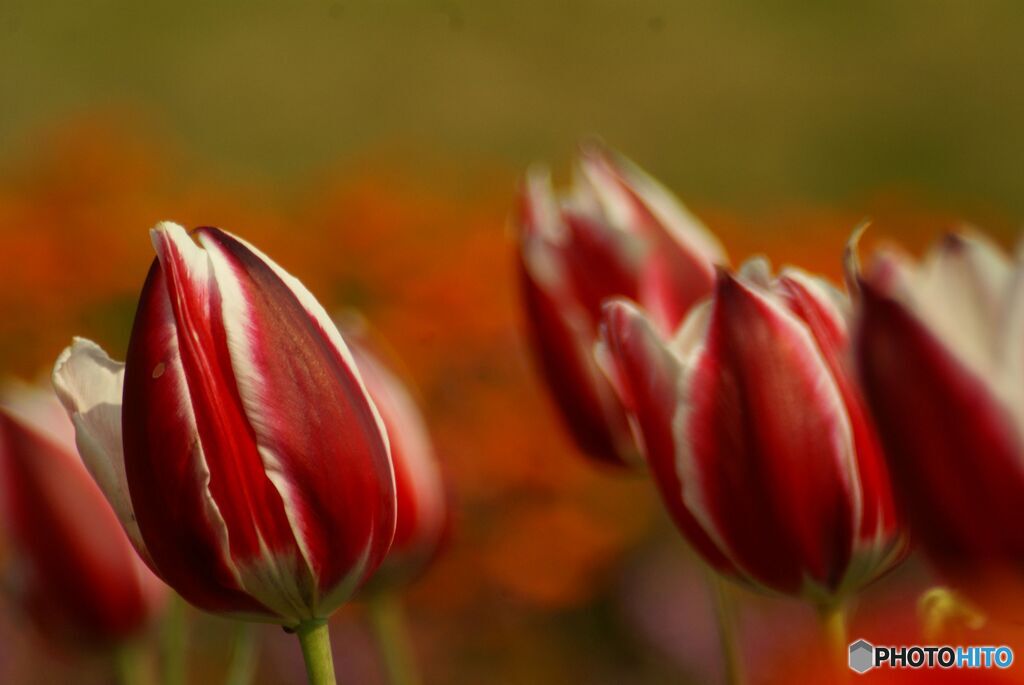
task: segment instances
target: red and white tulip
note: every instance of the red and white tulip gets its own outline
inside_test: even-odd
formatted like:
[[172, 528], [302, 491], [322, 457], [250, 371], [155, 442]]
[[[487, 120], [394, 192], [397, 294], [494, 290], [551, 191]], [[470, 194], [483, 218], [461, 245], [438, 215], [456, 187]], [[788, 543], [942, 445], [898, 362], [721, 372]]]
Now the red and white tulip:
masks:
[[448, 507], [443, 478], [423, 415], [406, 386], [357, 336], [349, 335], [348, 340], [354, 358], [367, 389], [381, 416], [388, 435], [394, 469], [397, 500], [397, 521], [394, 539], [386, 558], [371, 582], [374, 587], [399, 583], [410, 579], [423, 569], [434, 556], [446, 532], [448, 521]]
[[725, 252], [712, 235], [661, 185], [627, 160], [591, 146], [580, 153], [573, 189], [557, 198], [546, 170], [528, 175], [522, 190], [518, 220], [519, 257], [522, 291], [532, 346], [550, 392], [581, 451], [596, 459], [613, 464], [631, 464], [639, 459], [622, 406], [593, 359], [592, 350], [598, 334], [601, 305], [608, 298], [621, 295], [644, 303], [663, 332], [672, 331], [695, 303], [712, 291], [716, 264], [726, 263]]
[[77, 453], [71, 423], [54, 395], [33, 388], [10, 386], [0, 410], [0, 529], [9, 547], [3, 585], [9, 597], [46, 638], [63, 645], [106, 647], [137, 637], [160, 612], [167, 588], [152, 575], [132, 548], [113, 511], [83, 465]]
[[744, 583], [829, 606], [889, 569], [900, 558], [905, 542], [879, 443], [847, 362], [848, 338], [845, 297], [822, 280], [789, 268], [773, 278], [763, 260], [751, 260], [738, 274], [720, 273], [713, 296], [693, 310], [671, 340], [665, 340], [651, 320], [634, 305], [621, 299], [606, 305], [597, 355], [625, 404], [666, 507], [689, 542], [717, 570]]
[[920, 264], [894, 251], [880, 251], [860, 278], [861, 300], [857, 342], [857, 358], [864, 391], [875, 416], [902, 502], [906, 506], [915, 537], [947, 578], [976, 597], [990, 593], [988, 606], [1006, 605], [1014, 588], [1018, 607], [1024, 606], [1024, 487], [1024, 255], [1013, 258], [979, 235], [950, 235], [934, 246]]
[[208, 611], [296, 626], [325, 618], [370, 577], [383, 560], [394, 536], [396, 509], [395, 483], [385, 428], [348, 347], [321, 306], [299, 281], [246, 242], [216, 228], [197, 228], [193, 237], [176, 224], [162, 223], [150, 233], [157, 255], [143, 287], [125, 363], [113, 362], [96, 344], [79, 339], [61, 355], [54, 370], [53, 383], [76, 427], [80, 451], [140, 553], [157, 575], [193, 604]]

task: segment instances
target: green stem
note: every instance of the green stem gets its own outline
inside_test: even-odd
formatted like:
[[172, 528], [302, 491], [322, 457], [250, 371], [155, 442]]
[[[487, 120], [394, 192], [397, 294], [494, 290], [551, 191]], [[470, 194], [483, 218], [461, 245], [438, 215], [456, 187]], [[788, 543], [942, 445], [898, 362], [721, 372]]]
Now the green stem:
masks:
[[117, 646], [114, 656], [114, 665], [116, 676], [116, 682], [120, 685], [149, 685], [152, 681], [147, 662], [147, 655], [141, 643], [136, 641], [130, 641]]
[[306, 666], [309, 685], [336, 685], [332, 654], [327, 622], [323, 619], [313, 619], [296, 626], [295, 632], [299, 640]]
[[380, 592], [369, 598], [368, 603], [369, 618], [373, 632], [387, 676], [387, 682], [391, 685], [417, 685], [420, 681], [415, 667], [413, 655], [405, 625], [401, 604], [398, 597], [392, 593]]
[[745, 681], [740, 644], [738, 639], [736, 621], [736, 610], [733, 596], [731, 590], [721, 578], [713, 570], [708, 573], [713, 592], [715, 609], [717, 618], [719, 639], [724, 665], [726, 684], [731, 685], [742, 685]]
[[257, 644], [255, 627], [248, 623], [239, 623], [232, 657], [225, 680], [225, 685], [251, 685], [256, 669]]
[[819, 611], [823, 634], [830, 662], [836, 674], [846, 675], [848, 671], [846, 666], [848, 643], [845, 606], [841, 603], [821, 607]]
[[173, 593], [169, 599], [163, 622], [160, 638], [161, 666], [161, 679], [162, 685], [184, 685], [186, 681], [186, 605], [183, 599]]

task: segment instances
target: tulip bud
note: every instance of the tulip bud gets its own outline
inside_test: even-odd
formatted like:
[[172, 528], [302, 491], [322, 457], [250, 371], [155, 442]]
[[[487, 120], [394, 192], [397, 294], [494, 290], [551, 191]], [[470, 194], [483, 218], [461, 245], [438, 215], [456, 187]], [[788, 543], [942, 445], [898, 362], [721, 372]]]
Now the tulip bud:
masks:
[[709, 294], [714, 284], [714, 265], [726, 263], [724, 252], [712, 235], [662, 186], [626, 160], [591, 146], [581, 151], [574, 188], [563, 199], [556, 198], [546, 171], [531, 173], [524, 184], [518, 221], [521, 284], [532, 346], [549, 389], [581, 451], [595, 458], [613, 464], [630, 464], [638, 459], [622, 407], [592, 358], [603, 301], [616, 295], [637, 299], [649, 308], [662, 331], [671, 332], [696, 301]]
[[125, 364], [115, 363], [93, 343], [79, 339], [59, 357], [54, 372], [54, 386], [75, 424], [79, 448], [137, 548], [156, 573], [188, 601], [205, 610], [295, 626], [325, 618], [374, 572], [385, 556], [394, 533], [396, 501], [394, 479], [384, 427], [344, 341], [323, 309], [302, 284], [249, 244], [214, 227], [195, 230], [198, 246], [180, 226], [163, 222], [151, 234], [157, 255], [142, 291]]
[[1014, 589], [1018, 608], [1023, 607], [1024, 531], [1019, 523], [1024, 512], [1024, 283], [1024, 259], [1010, 260], [1000, 249], [979, 236], [950, 236], [933, 247], [920, 265], [893, 251], [880, 251], [860, 280], [862, 296], [856, 340], [857, 360], [866, 397], [875, 416], [896, 483], [916, 537], [948, 580], [994, 609], [1006, 606]]
[[446, 532], [447, 520], [447, 504], [442, 476], [424, 419], [412, 396], [399, 378], [369, 351], [369, 346], [358, 336], [343, 328], [357, 366], [371, 398], [380, 413], [388, 435], [394, 469], [397, 500], [397, 521], [394, 539], [385, 560], [370, 583], [375, 587], [400, 583], [411, 579], [432, 560]]
[[4, 585], [15, 603], [46, 638], [64, 645], [107, 647], [137, 635], [158, 614], [167, 589], [152, 575], [133, 550], [116, 517], [76, 454], [73, 429], [58, 401], [52, 394], [28, 388], [11, 389], [0, 411], [0, 520], [11, 547]]
[[846, 302], [828, 283], [789, 268], [773, 279], [764, 262], [753, 260], [736, 275], [721, 273], [713, 297], [694, 309], [671, 341], [665, 341], [642, 312], [624, 300], [606, 304], [597, 355], [630, 412], [637, 435], [666, 507], [689, 542], [716, 570], [750, 585], [828, 605], [887, 571], [905, 547], [877, 439], [846, 364], [847, 341]]

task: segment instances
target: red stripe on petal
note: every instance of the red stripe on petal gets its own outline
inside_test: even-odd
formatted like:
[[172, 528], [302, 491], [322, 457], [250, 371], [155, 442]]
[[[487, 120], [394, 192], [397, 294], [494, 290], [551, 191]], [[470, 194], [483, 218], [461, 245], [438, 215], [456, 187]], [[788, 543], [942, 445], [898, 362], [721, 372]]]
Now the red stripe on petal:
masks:
[[158, 260], [154, 261], [141, 294], [127, 355], [122, 416], [126, 475], [139, 527], [158, 574], [190, 602], [212, 612], [262, 613], [266, 609], [239, 589], [217, 523], [211, 519], [202, 450], [178, 345], [179, 337], [168, 293], [168, 285]]
[[596, 332], [584, 337], [574, 330], [557, 304], [533, 279], [524, 265], [520, 263], [520, 282], [527, 319], [530, 342], [548, 389], [579, 448], [590, 457], [612, 465], [623, 466], [628, 462], [622, 453], [622, 444], [628, 444], [628, 428], [624, 412], [611, 387], [593, 363], [591, 348]]
[[799, 592], [807, 576], [828, 589], [836, 589], [849, 563], [853, 533], [853, 510], [846, 461], [852, 458], [848, 426], [839, 394], [826, 366], [805, 328], [781, 309], [730, 276], [721, 277], [707, 336], [687, 388], [690, 405], [685, 428], [704, 500], [733, 559], [757, 581], [785, 593]]
[[616, 383], [641, 433], [644, 455], [666, 507], [685, 537], [710, 564], [723, 572], [733, 571], [732, 565], [720, 551], [683, 501], [683, 485], [677, 467], [677, 447], [672, 425], [681, 399], [677, 396], [680, 373], [678, 362], [672, 358], [646, 319], [631, 305], [623, 301], [612, 301], [605, 306], [601, 338], [607, 347]]
[[265, 464], [272, 470], [297, 532], [302, 538], [322, 594], [328, 594], [355, 572], [367, 577], [384, 559], [394, 534], [396, 505], [393, 475], [384, 432], [347, 351], [339, 348], [340, 336], [325, 329], [334, 324], [306, 308], [308, 293], [295, 292], [276, 267], [234, 237], [216, 229], [204, 228], [198, 233], [215, 263], [218, 282], [229, 277], [235, 279], [245, 317], [226, 319], [232, 344], [231, 361], [240, 383], [246, 412]]
[[643, 243], [635, 236], [621, 230], [611, 228], [590, 218], [571, 212], [564, 212], [563, 217], [568, 236], [565, 245], [552, 245], [550, 249], [557, 252], [575, 296], [574, 300], [586, 311], [592, 321], [596, 322], [600, 316], [602, 302], [613, 296], [636, 298], [638, 266], [644, 251]]
[[[176, 234], [160, 233], [161, 247], [158, 251], [178, 332], [177, 340], [199, 438], [210, 474], [209, 489], [227, 526], [232, 559], [237, 566], [270, 554], [301, 557], [286, 515], [281, 495], [268, 477], [257, 448], [256, 437], [243, 408], [228, 347], [225, 325], [247, 325], [247, 322], [224, 321], [223, 292], [229, 284], [219, 284], [210, 269], [207, 255], [182, 230]], [[196, 270], [197, 262], [203, 264], [204, 270]]]
[[888, 470], [874, 424], [852, 374], [847, 324], [842, 312], [821, 288], [828, 284], [817, 285], [808, 278], [795, 274], [779, 278], [779, 284], [790, 310], [806, 324], [841, 393], [852, 430], [862, 494], [862, 510], [859, 537], [866, 541], [873, 540], [880, 531], [885, 539], [897, 533], [898, 521]]

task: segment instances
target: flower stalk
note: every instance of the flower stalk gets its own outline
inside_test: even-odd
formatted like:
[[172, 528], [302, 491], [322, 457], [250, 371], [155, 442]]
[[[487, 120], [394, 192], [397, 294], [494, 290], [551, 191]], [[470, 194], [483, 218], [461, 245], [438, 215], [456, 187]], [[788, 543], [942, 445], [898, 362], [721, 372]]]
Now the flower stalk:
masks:
[[845, 667], [847, 646], [848, 647], [846, 607], [840, 602], [822, 606], [819, 610], [819, 616], [826, 648], [828, 661], [834, 674], [839, 675], [845, 675], [847, 671]]
[[323, 619], [315, 619], [304, 622], [295, 628], [295, 633], [298, 637], [307, 671], [308, 685], [336, 685], [335, 675], [327, 621]]
[[417, 673], [399, 598], [392, 592], [381, 592], [372, 596], [368, 602], [368, 613], [373, 632], [387, 677], [387, 682], [391, 685], [418, 685], [420, 681]]
[[720, 645], [724, 667], [725, 681], [728, 685], [742, 685], [746, 682], [743, 668], [742, 653], [737, 627], [737, 613], [733, 593], [721, 577], [709, 569], [708, 574], [713, 593]]

